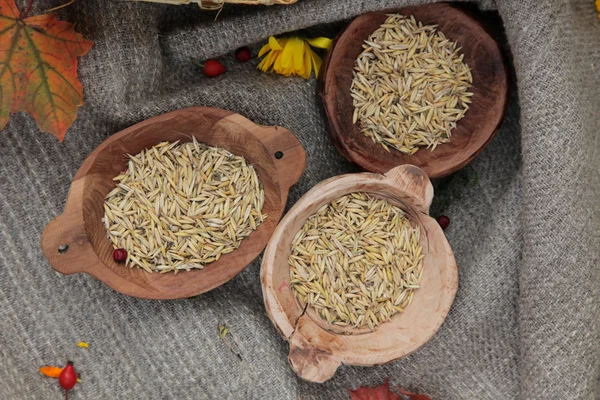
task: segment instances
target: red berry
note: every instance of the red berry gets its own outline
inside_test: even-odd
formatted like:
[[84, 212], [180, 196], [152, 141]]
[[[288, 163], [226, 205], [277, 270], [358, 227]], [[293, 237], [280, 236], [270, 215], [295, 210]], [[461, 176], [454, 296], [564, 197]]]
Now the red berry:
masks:
[[450, 222], [450, 218], [444, 215], [440, 215], [439, 217], [438, 215], [437, 221], [443, 230], [444, 230], [449, 226]]
[[67, 366], [64, 367], [59, 376], [59, 383], [64, 390], [69, 390], [73, 388], [77, 381], [77, 375], [74, 369], [72, 361], [68, 361]]
[[220, 75], [226, 71], [226, 69], [219, 61], [212, 59], [210, 59], [205, 62], [203, 70], [204, 74], [208, 77], [212, 78]]
[[250, 60], [251, 58], [251, 52], [249, 48], [247, 47], [241, 47], [235, 51], [235, 55], [237, 60], [241, 62], [246, 62]]
[[114, 261], [118, 263], [122, 263], [126, 262], [127, 258], [127, 252], [125, 249], [119, 248], [117, 249], [115, 249], [113, 253], [113, 257]]

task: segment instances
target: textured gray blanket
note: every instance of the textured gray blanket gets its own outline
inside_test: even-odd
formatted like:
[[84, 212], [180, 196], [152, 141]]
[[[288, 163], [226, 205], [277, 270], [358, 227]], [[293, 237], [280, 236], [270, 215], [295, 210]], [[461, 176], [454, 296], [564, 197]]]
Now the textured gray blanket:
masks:
[[[83, 380], [69, 396], [75, 399], [348, 399], [345, 387], [379, 384], [388, 376], [393, 384], [428, 393], [435, 399], [600, 399], [600, 25], [591, 0], [504, 0], [479, 2], [483, 10], [497, 10], [514, 67], [514, 86], [505, 122], [487, 149], [470, 165], [479, 178], [474, 185], [460, 175], [436, 184], [452, 224], [446, 232], [459, 265], [460, 287], [448, 319], [431, 341], [410, 357], [384, 366], [369, 368], [342, 366], [333, 380], [321, 385], [300, 381], [287, 365], [287, 346], [265, 315], [260, 287], [259, 259], [233, 280], [208, 294], [180, 301], [148, 301], [125, 297], [86, 275], [63, 276], [53, 272], [40, 251], [39, 237], [46, 224], [62, 211], [71, 179], [86, 156], [110, 134], [149, 117], [187, 106], [202, 105], [231, 109], [261, 124], [282, 125], [298, 135], [308, 155], [308, 169], [290, 194], [288, 206], [320, 180], [356, 169], [340, 157], [330, 143], [315, 100], [315, 81], [262, 74], [254, 69], [256, 62], [237, 64], [230, 52], [242, 44], [254, 44], [253, 50], [271, 34], [346, 20], [365, 11], [409, 4], [400, 0], [300, 0], [296, 5], [284, 7], [226, 7], [215, 23], [213, 13], [201, 13], [194, 5], [181, 7], [103, 0], [79, 0], [58, 14], [96, 44], [79, 65], [86, 103], [62, 144], [50, 135], [40, 133], [30, 115], [16, 114], [0, 137], [0, 399], [61, 399], [56, 380], [40, 376], [39, 366], [74, 360]], [[206, 80], [191, 60], [218, 56], [229, 68], [226, 76]], [[219, 323], [231, 327], [230, 341], [243, 360], [233, 355], [217, 336]], [[35, 0], [32, 15], [61, 2], [57, 0]], [[77, 341], [89, 341], [89, 350], [76, 347]], [[334, 32], [344, 25], [336, 24], [321, 29]]]

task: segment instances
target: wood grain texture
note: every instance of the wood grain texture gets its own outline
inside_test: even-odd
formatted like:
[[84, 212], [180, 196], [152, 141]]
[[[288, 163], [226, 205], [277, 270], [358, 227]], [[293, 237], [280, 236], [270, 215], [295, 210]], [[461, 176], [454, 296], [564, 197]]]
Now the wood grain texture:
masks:
[[[411, 165], [403, 165], [393, 169], [385, 175], [366, 173], [337, 176], [322, 182], [305, 194], [286, 215], [276, 229], [265, 251], [261, 268], [261, 281], [266, 310], [269, 317], [281, 334], [290, 344], [289, 360], [292, 367], [303, 379], [316, 382], [322, 382], [332, 377], [341, 363], [354, 365], [371, 366], [386, 363], [405, 356], [416, 350], [430, 339], [442, 324], [452, 304], [458, 285], [458, 275], [453, 253], [439, 224], [427, 214], [433, 195], [432, 185], [423, 171]], [[289, 282], [289, 268], [288, 261], [294, 236], [300, 230], [307, 218], [325, 204], [339, 197], [355, 191], [369, 192], [375, 195], [398, 200], [403, 208], [408, 211], [415, 225], [421, 227], [421, 243], [425, 255], [423, 275], [421, 286], [415, 293], [413, 303], [402, 313], [394, 315], [390, 321], [380, 325], [376, 331], [347, 329], [341, 332], [302, 307], [293, 295]]]
[[[505, 59], [499, 46], [480, 23], [463, 11], [444, 3], [437, 3], [361, 15], [354, 20], [335, 40], [323, 64], [320, 76], [319, 93], [332, 142], [343, 156], [369, 171], [383, 173], [396, 166], [404, 164], [412, 164], [421, 168], [432, 178], [443, 177], [465, 166], [483, 150], [496, 133], [504, 117], [508, 98], [508, 70]], [[392, 148], [388, 151], [361, 133], [357, 125], [352, 124], [353, 104], [350, 92], [354, 64], [362, 50], [363, 41], [382, 24], [390, 12], [414, 16], [416, 20], [428, 25], [437, 25], [447, 38], [457, 43], [464, 55], [464, 60], [473, 72], [472, 102], [471, 107], [453, 130], [450, 143], [440, 144], [434, 152], [424, 148], [411, 155], [406, 155]]]
[[[131, 296], [154, 299], [169, 299], [189, 297], [208, 291], [230, 280], [256, 258], [264, 248], [283, 213], [289, 189], [299, 178], [306, 166], [306, 158], [303, 148], [293, 133], [281, 127], [262, 127], [237, 114], [220, 109], [197, 107], [180, 110], [155, 117], [128, 128], [110, 137], [96, 148], [84, 162], [73, 179], [64, 212], [48, 224], [42, 235], [41, 246], [52, 268], [66, 274], [85, 272], [104, 282], [115, 290]], [[264, 187], [265, 197], [263, 211], [268, 217], [236, 250], [207, 265], [204, 269], [163, 274], [146, 272], [138, 268], [130, 268], [114, 262], [112, 258], [113, 248], [102, 222], [104, 197], [116, 185], [111, 179], [125, 169], [128, 161], [124, 154], [135, 154], [163, 141], [191, 141], [193, 136], [201, 143], [224, 148], [234, 154], [243, 156], [254, 166]], [[64, 243], [69, 246], [68, 252], [60, 253], [57, 248]], [[281, 151], [281, 159], [274, 155]]]

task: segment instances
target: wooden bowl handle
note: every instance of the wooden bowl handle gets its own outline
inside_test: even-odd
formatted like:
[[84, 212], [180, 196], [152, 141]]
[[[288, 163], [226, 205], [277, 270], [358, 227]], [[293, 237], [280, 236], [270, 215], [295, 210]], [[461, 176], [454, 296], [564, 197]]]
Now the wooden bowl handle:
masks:
[[291, 186], [297, 182], [306, 167], [306, 155], [301, 144], [295, 135], [287, 129], [277, 126], [263, 126], [261, 129], [261, 141], [265, 146], [273, 159], [278, 172], [279, 181], [283, 189], [287, 192]]
[[64, 212], [49, 223], [44, 230], [41, 237], [41, 247], [52, 268], [61, 273], [66, 274], [71, 274], [79, 272], [87, 272], [88, 268], [93, 265], [99, 260], [92, 247], [86, 235], [83, 218], [81, 203], [81, 194], [84, 179], [78, 179], [72, 183], [67, 203]]
[[433, 197], [433, 187], [426, 173], [415, 165], [405, 164], [391, 169], [384, 175], [389, 184], [393, 186], [406, 195], [410, 197], [414, 206], [421, 211], [428, 214]]
[[273, 161], [278, 173], [279, 182], [284, 203], [287, 198], [287, 193], [290, 187], [297, 182], [306, 167], [306, 156], [303, 147], [295, 135], [287, 129], [277, 126], [261, 126], [256, 124], [244, 117], [238, 114], [232, 114], [225, 117], [212, 127], [214, 129], [220, 126], [224, 128], [228, 124], [233, 124], [244, 127], [254, 135], [262, 144], [266, 149]]
[[332, 354], [311, 345], [303, 338], [295, 334], [290, 342], [290, 350], [288, 358], [290, 364], [292, 368], [299, 376], [305, 380], [313, 382], [321, 383], [333, 377], [337, 369], [341, 365], [341, 361], [334, 357]]

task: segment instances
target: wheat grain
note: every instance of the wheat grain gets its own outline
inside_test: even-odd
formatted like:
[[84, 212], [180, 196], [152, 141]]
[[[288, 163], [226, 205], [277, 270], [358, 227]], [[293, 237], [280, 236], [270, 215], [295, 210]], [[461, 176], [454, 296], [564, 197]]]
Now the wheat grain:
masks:
[[420, 228], [412, 226], [404, 211], [387, 200], [366, 193], [356, 192], [341, 197], [323, 206], [306, 220], [302, 228], [294, 237], [288, 262], [290, 269], [290, 283], [294, 294], [302, 304], [307, 304], [314, 308], [322, 319], [333, 325], [360, 327], [368, 326], [373, 331], [381, 323], [387, 321], [396, 313], [404, 310], [412, 300], [412, 292], [419, 287], [423, 269], [422, 262], [424, 257], [420, 243]]
[[242, 157], [233, 155], [225, 149], [207, 146], [197, 142], [195, 137], [192, 142], [181, 144], [164, 142], [145, 150], [134, 156], [129, 155], [127, 170], [113, 179], [117, 185], [105, 198], [103, 221], [109, 237], [115, 248], [125, 248], [128, 253], [127, 263], [130, 267], [137, 266], [149, 272], [156, 271], [163, 273], [181, 270], [199, 269], [238, 248], [244, 238], [248, 237], [266, 217], [262, 212], [264, 201], [264, 191], [254, 168]]
[[449, 40], [434, 26], [424, 26], [413, 18], [393, 13], [364, 43], [363, 51], [356, 60], [351, 90], [354, 108], [353, 123], [358, 123], [362, 133], [389, 151], [389, 146], [407, 154], [414, 154], [422, 145], [433, 150], [440, 144], [449, 142], [452, 130], [469, 109], [472, 93], [468, 91], [473, 81], [471, 73], [455, 43]]

